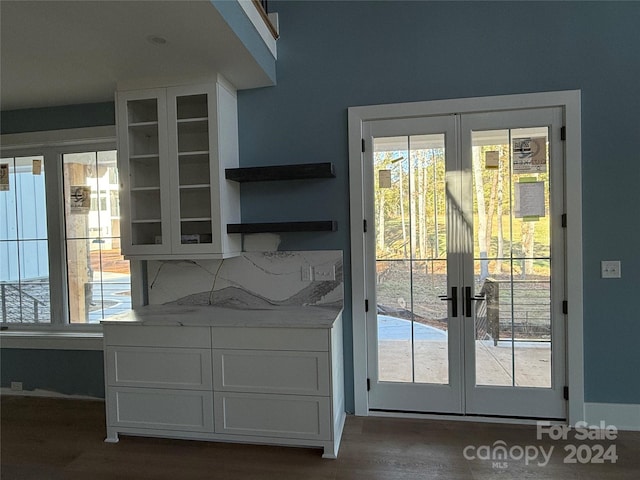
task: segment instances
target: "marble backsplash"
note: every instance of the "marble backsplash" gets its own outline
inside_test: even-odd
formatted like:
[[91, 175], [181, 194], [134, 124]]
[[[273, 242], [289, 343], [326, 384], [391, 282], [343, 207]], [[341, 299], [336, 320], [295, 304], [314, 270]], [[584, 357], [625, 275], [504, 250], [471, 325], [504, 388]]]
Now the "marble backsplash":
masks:
[[[216, 260], [149, 261], [147, 267], [149, 304], [208, 305], [227, 308], [254, 309], [274, 308], [281, 306], [325, 306], [335, 308], [343, 308], [343, 266], [342, 251], [270, 251], [266, 252], [248, 252], [230, 259]], [[319, 280], [322, 271], [335, 271], [335, 279]]]

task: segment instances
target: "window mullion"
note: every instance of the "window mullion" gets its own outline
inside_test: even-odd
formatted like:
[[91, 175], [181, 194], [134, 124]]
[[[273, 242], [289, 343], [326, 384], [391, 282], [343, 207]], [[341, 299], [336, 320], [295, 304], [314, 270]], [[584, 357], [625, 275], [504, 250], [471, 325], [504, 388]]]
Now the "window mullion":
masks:
[[43, 153], [44, 157], [47, 209], [47, 222], [48, 236], [51, 310], [51, 324], [60, 326], [69, 324], [66, 258], [66, 250], [64, 216], [64, 190], [63, 181], [62, 154], [54, 148], [48, 148]]

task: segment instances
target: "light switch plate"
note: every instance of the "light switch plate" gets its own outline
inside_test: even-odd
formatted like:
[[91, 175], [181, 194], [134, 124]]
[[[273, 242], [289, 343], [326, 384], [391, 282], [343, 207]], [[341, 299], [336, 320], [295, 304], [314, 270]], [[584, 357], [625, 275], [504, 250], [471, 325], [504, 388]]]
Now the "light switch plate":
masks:
[[616, 261], [611, 260], [607, 261], [601, 261], [601, 278], [621, 278], [621, 261]]
[[303, 265], [301, 268], [301, 280], [305, 282], [309, 282], [313, 281], [313, 270], [311, 266], [309, 265]]
[[323, 266], [314, 266], [313, 270], [314, 281], [335, 281], [336, 277], [335, 269], [335, 265], [325, 265]]

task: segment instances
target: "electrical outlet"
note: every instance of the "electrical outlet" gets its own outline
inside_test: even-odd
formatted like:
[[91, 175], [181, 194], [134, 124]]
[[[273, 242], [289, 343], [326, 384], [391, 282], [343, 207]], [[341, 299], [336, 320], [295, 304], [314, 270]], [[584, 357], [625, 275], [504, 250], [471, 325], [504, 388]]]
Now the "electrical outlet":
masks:
[[11, 390], [16, 391], [22, 391], [23, 388], [22, 383], [23, 382], [11, 382], [10, 386]]
[[305, 282], [308, 282], [313, 281], [313, 271], [311, 266], [307, 265], [308, 266], [302, 266], [301, 269], [301, 280]]
[[621, 265], [620, 261], [601, 261], [601, 278], [621, 278]]
[[313, 271], [314, 275], [314, 279], [317, 281], [335, 281], [336, 277], [335, 269], [335, 265], [325, 265], [323, 266], [318, 266], [314, 267]]

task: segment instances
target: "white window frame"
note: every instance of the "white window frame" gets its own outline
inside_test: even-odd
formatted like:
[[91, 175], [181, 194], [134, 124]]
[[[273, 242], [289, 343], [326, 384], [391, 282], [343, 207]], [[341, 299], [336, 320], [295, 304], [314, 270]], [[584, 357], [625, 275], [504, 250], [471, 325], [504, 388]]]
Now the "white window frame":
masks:
[[[37, 155], [44, 157], [43, 166], [46, 184], [48, 252], [49, 250], [51, 322], [47, 324], [4, 324], [7, 329], [2, 331], [2, 347], [29, 348], [102, 349], [102, 326], [98, 324], [73, 324], [69, 322], [64, 206], [64, 194], [62, 160], [63, 154], [82, 152], [89, 150], [116, 150], [116, 126], [97, 127], [1, 135], [0, 140], [0, 153], [2, 158]], [[131, 260], [131, 297], [132, 305], [142, 305], [144, 301], [142, 262]], [[53, 256], [51, 252], [60, 252]]]
[[373, 120], [395, 119], [438, 115], [472, 113], [500, 110], [555, 107], [563, 107], [566, 130], [565, 155], [566, 160], [565, 189], [567, 222], [566, 243], [572, 247], [566, 251], [567, 300], [569, 305], [566, 361], [569, 392], [568, 411], [569, 422], [573, 424], [584, 419], [583, 302], [581, 134], [581, 90], [566, 91], [522, 94], [355, 107], [348, 108], [350, 201], [352, 326], [353, 336], [355, 414], [363, 416], [369, 415], [367, 388], [367, 342], [365, 308], [365, 274], [363, 219], [364, 219], [363, 160], [362, 144], [364, 123]]

